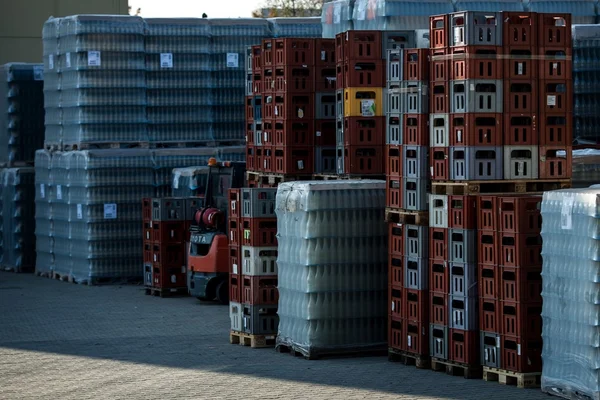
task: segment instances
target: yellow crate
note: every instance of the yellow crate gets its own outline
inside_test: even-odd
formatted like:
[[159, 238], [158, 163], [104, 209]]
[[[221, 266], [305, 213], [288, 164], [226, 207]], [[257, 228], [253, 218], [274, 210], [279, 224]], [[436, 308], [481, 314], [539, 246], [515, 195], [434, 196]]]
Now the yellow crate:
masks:
[[344, 90], [344, 117], [375, 117], [384, 115], [383, 104], [383, 88], [372, 87], [374, 88], [349, 88]]

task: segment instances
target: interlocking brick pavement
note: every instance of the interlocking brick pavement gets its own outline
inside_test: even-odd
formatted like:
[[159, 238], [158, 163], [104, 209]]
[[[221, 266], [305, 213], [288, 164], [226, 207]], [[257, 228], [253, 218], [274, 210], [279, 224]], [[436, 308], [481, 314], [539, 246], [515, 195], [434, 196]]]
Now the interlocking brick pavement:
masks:
[[228, 344], [229, 319], [227, 306], [203, 303], [193, 298], [159, 298], [144, 295], [142, 287], [130, 286], [87, 287], [29, 275], [0, 273], [0, 399], [223, 399], [251, 398], [270, 399], [333, 399], [468, 399], [505, 400], [510, 398], [527, 399], [549, 399], [538, 390], [524, 390], [476, 380], [470, 380], [388, 362], [385, 357], [331, 359], [310, 361], [278, 353], [271, 349], [256, 349]]

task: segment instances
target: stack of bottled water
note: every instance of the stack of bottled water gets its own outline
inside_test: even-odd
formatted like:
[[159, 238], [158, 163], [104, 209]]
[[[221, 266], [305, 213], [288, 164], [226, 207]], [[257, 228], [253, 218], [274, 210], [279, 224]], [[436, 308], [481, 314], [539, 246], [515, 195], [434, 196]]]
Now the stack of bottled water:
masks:
[[144, 30], [144, 21], [141, 17], [94, 15], [78, 15], [60, 19], [58, 38], [59, 46], [58, 69], [60, 76], [60, 89], [61, 93], [59, 107], [63, 114], [53, 121], [63, 126], [62, 141], [66, 145], [76, 149], [81, 143], [134, 142], [147, 141], [146, 122]]
[[598, 22], [597, 11], [598, 0], [523, 0], [523, 4], [526, 11], [545, 13], [568, 13], [572, 15], [572, 24], [594, 24]]
[[21, 272], [31, 272], [35, 269], [36, 257], [35, 230], [34, 167], [24, 167], [22, 168], [10, 168], [0, 170], [0, 189], [2, 217], [2, 253], [1, 264], [3, 268]]
[[36, 247], [36, 273], [43, 275], [48, 276], [52, 273], [54, 265], [54, 232], [51, 193], [53, 189], [50, 178], [50, 174], [53, 154], [45, 150], [37, 150], [35, 156], [35, 225]]
[[44, 63], [43, 77], [45, 117], [45, 144], [57, 148], [62, 142], [62, 131], [60, 101], [61, 101], [60, 82], [61, 75], [58, 68], [59, 60], [59, 41], [58, 37], [59, 31], [60, 19], [56, 18], [50, 18], [44, 23], [42, 32], [43, 50], [43, 65]]
[[310, 358], [322, 355], [381, 349], [386, 347], [387, 249], [387, 233], [384, 221], [385, 191], [385, 182], [369, 180], [350, 181], [293, 182], [279, 184], [276, 200], [278, 251], [279, 328], [277, 344], [301, 353]]
[[146, 52], [147, 109], [149, 137], [151, 142], [169, 143], [190, 142], [207, 142], [213, 140], [211, 129], [213, 105], [211, 88], [209, 23], [207, 19], [190, 18], [190, 19], [179, 18], [177, 19], [147, 19]]
[[0, 162], [12, 165], [16, 162], [33, 162], [35, 155], [35, 150], [43, 147], [44, 133], [44, 109], [43, 86], [43, 65], [35, 64], [11, 63], [0, 67]]
[[335, 0], [330, 2], [323, 4], [321, 19], [322, 27], [322, 38], [335, 38], [335, 35], [353, 29], [353, 12], [355, 0]]
[[363, 30], [391, 30], [395, 31], [402, 30], [429, 29], [429, 16], [432, 15], [455, 12], [455, 9], [452, 0], [357, 0], [353, 8], [352, 17], [354, 29]]
[[234, 141], [241, 142], [245, 126], [245, 107], [246, 79], [245, 63], [247, 47], [261, 43], [262, 38], [270, 37], [269, 22], [264, 19], [210, 19], [211, 48], [212, 96], [213, 137], [215, 141], [220, 142]]
[[201, 167], [195, 167], [177, 168], [173, 169], [172, 176], [173, 175], [171, 197], [190, 197], [197, 196], [198, 192], [203, 193], [208, 180], [209, 166], [203, 166]]
[[574, 131], [573, 138], [581, 140], [590, 140], [594, 142], [600, 142], [600, 133], [597, 129], [600, 123], [600, 117], [596, 111], [600, 104], [600, 25], [572, 25], [573, 49], [573, 84], [574, 106], [573, 112], [574, 122]]
[[313, 38], [318, 38], [322, 37], [322, 26], [320, 17], [309, 17], [305, 18], [272, 18], [268, 19], [273, 38], [285, 38], [289, 37], [296, 38], [300, 37]]
[[600, 378], [598, 374], [599, 367], [597, 354], [600, 347], [600, 338], [598, 334], [600, 323], [600, 188], [593, 186], [587, 189], [569, 189], [544, 193], [541, 212], [543, 221], [542, 229], [543, 247], [543, 287], [542, 291], [543, 303], [542, 315], [543, 319], [543, 365], [541, 385], [543, 391], [568, 398], [586, 398], [597, 399], [600, 395]]

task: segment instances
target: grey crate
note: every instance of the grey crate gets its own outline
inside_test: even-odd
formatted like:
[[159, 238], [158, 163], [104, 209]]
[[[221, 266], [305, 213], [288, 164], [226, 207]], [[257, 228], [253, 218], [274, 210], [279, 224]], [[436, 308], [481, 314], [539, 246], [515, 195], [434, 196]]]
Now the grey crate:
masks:
[[427, 196], [429, 188], [429, 179], [404, 178], [403, 199], [404, 208], [411, 211], [428, 211], [428, 198]]
[[539, 158], [539, 146], [504, 146], [504, 178], [513, 180], [518, 179], [537, 179], [539, 176], [539, 166], [538, 162]]
[[336, 118], [336, 94], [333, 92], [320, 92], [315, 94], [316, 100], [315, 107], [315, 111], [316, 115], [315, 119], [320, 120], [327, 119], [327, 120]]
[[229, 305], [230, 327], [230, 329], [234, 331], [241, 332], [242, 330], [242, 318], [243, 308], [242, 304], [234, 302], [230, 302]]
[[338, 174], [344, 174], [345, 172], [344, 157], [344, 147], [339, 145], [336, 149], [337, 154], [336, 155], [336, 169]]
[[185, 207], [185, 198], [152, 198], [152, 221], [180, 221], [185, 220], [186, 216]]
[[336, 174], [336, 147], [315, 147], [315, 173], [327, 174], [331, 173], [332, 174]]
[[405, 253], [406, 257], [415, 258], [429, 258], [429, 230], [427, 226], [405, 225], [404, 227], [405, 249]]
[[205, 205], [205, 200], [201, 198], [191, 197], [193, 198], [189, 198], [185, 199], [185, 211], [186, 215], [185, 219], [190, 222], [194, 217], [196, 213], [196, 211], [204, 207]]
[[462, 11], [450, 14], [450, 46], [502, 46], [502, 14], [498, 12]]
[[440, 325], [430, 324], [430, 356], [433, 357], [444, 360], [448, 360], [449, 348], [449, 344], [448, 327]]
[[403, 114], [388, 114], [386, 124], [386, 144], [397, 145], [401, 145], [403, 142]]
[[449, 232], [450, 261], [460, 263], [477, 263], [477, 239], [476, 230], [462, 229], [450, 229]]
[[402, 112], [413, 114], [427, 114], [429, 111], [429, 91], [427, 82], [411, 81], [403, 81], [401, 84], [401, 89], [402, 97], [401, 102]]
[[270, 218], [275, 216], [275, 200], [277, 189], [275, 188], [242, 188], [241, 191], [242, 213], [242, 217], [247, 218]]
[[503, 113], [503, 101], [502, 80], [474, 80], [456, 80], [450, 82], [450, 109], [451, 113]]
[[277, 305], [272, 305], [268, 306], [262, 305], [253, 305], [243, 304], [242, 327], [243, 331], [247, 333], [256, 335], [277, 334], [278, 324], [279, 321], [277, 311]]
[[388, 50], [386, 54], [387, 54], [386, 66], [387, 70], [387, 78], [388, 88], [393, 87], [398, 87], [400, 83], [403, 79], [403, 62], [404, 54], [403, 50], [399, 49], [393, 50]]
[[245, 62], [246, 72], [251, 73], [253, 72], [253, 55], [252, 46], [248, 46], [246, 49], [246, 55]]
[[405, 288], [419, 290], [428, 290], [428, 258], [422, 258], [404, 257], [404, 284]]
[[248, 276], [266, 276], [277, 275], [278, 271], [277, 266], [278, 247], [260, 247], [242, 246], [241, 250], [242, 254], [242, 274]]
[[428, 161], [429, 147], [425, 146], [404, 145], [403, 148], [403, 177], [412, 178], [424, 179], [428, 177], [428, 168], [429, 164]]
[[448, 195], [437, 195], [429, 194], [429, 226], [432, 227], [444, 228], [448, 228], [449, 215], [448, 213], [449, 199]]
[[385, 58], [391, 50], [397, 50], [410, 49], [415, 48], [416, 44], [416, 38], [415, 31], [409, 30], [403, 31], [382, 31], [382, 53]]
[[450, 291], [452, 296], [477, 297], [478, 293], [478, 289], [477, 264], [473, 263], [471, 264], [453, 263], [449, 263], [450, 273]]
[[486, 332], [480, 331], [480, 341], [481, 363], [482, 366], [490, 367], [495, 368], [501, 368], [500, 334]]
[[337, 90], [335, 95], [336, 97], [336, 117], [339, 121], [344, 119], [344, 90]]
[[448, 147], [450, 144], [450, 137], [449, 114], [430, 114], [430, 147]]
[[263, 130], [263, 123], [261, 122], [255, 122], [257, 121], [253, 122], [254, 146], [262, 146], [264, 141]]
[[144, 285], [150, 287], [154, 286], [153, 285], [153, 275], [152, 271], [153, 267], [152, 264], [144, 264]]
[[483, 147], [476, 146], [472, 147], [450, 147], [450, 180], [502, 180], [504, 175], [503, 166], [503, 148], [499, 146], [493, 147]]
[[254, 94], [253, 89], [253, 75], [252, 73], [248, 73], [246, 77], [246, 96], [251, 96]]
[[478, 322], [478, 297], [449, 296], [449, 327], [453, 329], [470, 330], [475, 330], [479, 329]]
[[401, 106], [402, 96], [400, 90], [396, 88], [387, 90], [386, 102], [386, 106], [385, 110], [386, 114], [394, 113], [392, 114], [398, 114], [402, 112], [402, 104]]

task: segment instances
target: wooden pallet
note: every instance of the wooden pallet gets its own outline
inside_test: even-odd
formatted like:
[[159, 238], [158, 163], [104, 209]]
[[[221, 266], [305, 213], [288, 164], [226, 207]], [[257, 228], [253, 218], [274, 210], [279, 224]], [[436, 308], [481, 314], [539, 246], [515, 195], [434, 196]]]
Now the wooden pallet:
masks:
[[62, 150], [62, 145], [57, 143], [47, 143], [44, 145], [44, 149], [47, 151], [51, 152], [58, 151]]
[[145, 294], [148, 295], [157, 296], [162, 298], [165, 297], [189, 296], [188, 287], [182, 288], [161, 288], [145, 287]]
[[551, 386], [542, 388], [542, 392], [550, 395], [559, 397], [570, 400], [583, 400], [581, 399], [590, 400], [600, 400], [600, 392], [583, 393], [571, 388], [567, 388], [559, 387], [553, 385]]
[[317, 181], [338, 180], [363, 180], [367, 179], [380, 180], [385, 180], [385, 175], [363, 175], [341, 174], [314, 174], [312, 179]]
[[63, 144], [62, 149], [64, 151], [91, 150], [92, 149], [127, 149], [132, 148], [149, 149], [150, 147], [148, 142], [137, 142], [134, 141], [130, 142], [92, 142], [72, 144]]
[[50, 271], [40, 271], [36, 270], [35, 272], [35, 276], [41, 277], [52, 278], [52, 272]]
[[297, 181], [308, 180], [312, 180], [312, 175], [293, 175], [277, 174], [251, 171], [247, 171], [247, 181], [250, 183], [259, 184], [263, 187], [277, 187], [277, 185], [284, 182]]
[[420, 355], [399, 350], [392, 348], [388, 348], [388, 360], [392, 362], [400, 362], [406, 365], [413, 365], [419, 369], [429, 369], [431, 360], [430, 356], [426, 355]]
[[276, 334], [268, 335], [255, 335], [234, 331], [230, 331], [230, 344], [237, 344], [245, 346], [249, 346], [252, 348], [259, 348], [274, 347], [275, 345]]
[[151, 142], [150, 147], [154, 149], [160, 149], [183, 148], [203, 148], [224, 147], [241, 146], [245, 145], [245, 141], [173, 141], [171, 142]]
[[387, 207], [385, 211], [385, 218], [386, 222], [390, 222], [406, 224], [428, 226], [429, 222], [429, 211], [412, 211], [406, 210]]
[[59, 280], [64, 282], [75, 283], [75, 282], [72, 276], [71, 275], [63, 274], [58, 273], [53, 271], [52, 274], [52, 279]]
[[525, 194], [541, 193], [546, 191], [569, 188], [571, 187], [571, 179], [563, 180], [516, 180], [512, 181], [508, 180], [472, 181], [436, 181], [432, 182], [432, 194], [441, 195], [468, 195], [491, 194], [508, 194], [512, 193]]
[[280, 353], [288, 353], [296, 357], [302, 357], [308, 360], [315, 360], [325, 358], [330, 358], [334, 357], [338, 358], [355, 357], [363, 357], [380, 356], [385, 355], [385, 349], [383, 348], [372, 347], [366, 348], [349, 348], [313, 349], [309, 351], [299, 351], [291, 346], [281, 344], [276, 345], [276, 351]]
[[435, 371], [445, 371], [447, 375], [458, 376], [462, 376], [466, 379], [481, 379], [482, 375], [482, 368], [479, 364], [478, 366], [463, 364], [441, 359], [435, 358], [431, 358], [431, 369]]
[[519, 388], [539, 388], [541, 383], [541, 372], [529, 373], [521, 373], [488, 367], [483, 367], [483, 381], [496, 381], [501, 384], [517, 386]]

